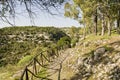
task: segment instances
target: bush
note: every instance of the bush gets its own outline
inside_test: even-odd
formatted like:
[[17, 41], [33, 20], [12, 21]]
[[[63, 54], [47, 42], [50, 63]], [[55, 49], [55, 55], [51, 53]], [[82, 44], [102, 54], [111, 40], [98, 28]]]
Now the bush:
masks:
[[33, 59], [34, 56], [32, 55], [28, 55], [24, 57], [23, 56], [23, 60], [22, 58], [18, 63], [18, 65], [23, 65], [29, 62]]
[[59, 49], [62, 49], [70, 47], [71, 41], [72, 40], [68, 37], [67, 36], [60, 38], [60, 39], [57, 43]]
[[78, 41], [78, 39], [77, 38], [73, 38], [71, 41], [71, 47], [74, 47]]
[[104, 48], [108, 51], [112, 52], [114, 49], [113, 47], [107, 46], [105, 44]]
[[47, 69], [45, 68], [41, 68], [40, 72], [38, 72], [37, 76], [39, 77], [46, 78], [48, 73], [47, 74]]

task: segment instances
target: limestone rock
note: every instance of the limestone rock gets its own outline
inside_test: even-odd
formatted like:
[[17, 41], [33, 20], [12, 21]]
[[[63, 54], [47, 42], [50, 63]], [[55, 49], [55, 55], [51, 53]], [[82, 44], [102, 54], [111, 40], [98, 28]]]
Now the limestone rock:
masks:
[[98, 48], [94, 53], [94, 60], [99, 60], [101, 57], [105, 52], [106, 51], [105, 48], [101, 47], [103, 48]]

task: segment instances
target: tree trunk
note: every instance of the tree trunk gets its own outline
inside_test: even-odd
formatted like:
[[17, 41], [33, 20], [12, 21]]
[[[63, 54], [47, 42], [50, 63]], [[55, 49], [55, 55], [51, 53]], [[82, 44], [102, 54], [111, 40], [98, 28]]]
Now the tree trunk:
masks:
[[27, 70], [27, 66], [26, 68], [26, 80], [29, 80], [28, 71]]
[[94, 17], [94, 26], [95, 30], [95, 34], [96, 36], [98, 31], [97, 28], [97, 9]]
[[101, 35], [103, 36], [105, 32], [105, 26], [104, 15], [102, 18], [102, 30]]
[[84, 24], [83, 24], [84, 26], [83, 37], [84, 40], [86, 35], [86, 30], [85, 19], [84, 20]]
[[108, 23], [108, 35], [111, 36], [111, 22], [109, 18]]
[[86, 28], [84, 24], [84, 26], [83, 37], [83, 39], [85, 39], [86, 33]]
[[120, 35], [120, 11], [119, 9], [118, 14], [117, 25], [117, 31]]
[[101, 35], [103, 36], [105, 34], [105, 30], [104, 23], [102, 23], [102, 30]]

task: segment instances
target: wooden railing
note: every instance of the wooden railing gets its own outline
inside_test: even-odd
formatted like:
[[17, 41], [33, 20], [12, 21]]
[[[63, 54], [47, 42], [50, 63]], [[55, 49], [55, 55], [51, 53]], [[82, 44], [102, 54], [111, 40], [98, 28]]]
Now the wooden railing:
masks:
[[[46, 57], [44, 53], [45, 52], [42, 52], [38, 54], [25, 66], [25, 67], [21, 75], [20, 80], [34, 80], [34, 76], [36, 78], [42, 79], [40, 80], [44, 79], [49, 80], [51, 79], [46, 78], [49, 76], [52, 76], [50, 75], [46, 75], [48, 76], [47, 77], [40, 77], [39, 75], [38, 77], [38, 72], [41, 71], [36, 68], [40, 67], [38, 68], [42, 67], [40, 68], [52, 69], [50, 68], [46, 65], [52, 61], [48, 60], [50, 59]], [[56, 69], [56, 71], [57, 71], [57, 70]]]

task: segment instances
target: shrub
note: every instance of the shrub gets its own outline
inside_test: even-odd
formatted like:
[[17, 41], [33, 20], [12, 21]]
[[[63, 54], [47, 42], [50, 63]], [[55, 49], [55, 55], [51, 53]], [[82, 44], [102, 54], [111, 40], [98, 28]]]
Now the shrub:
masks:
[[70, 47], [71, 39], [68, 37], [67, 36], [60, 38], [60, 39], [57, 43], [59, 49], [62, 49]]
[[104, 46], [104, 47], [107, 51], [111, 51], [110, 52], [114, 50], [114, 48], [109, 46]]
[[78, 39], [77, 38], [73, 38], [71, 41], [71, 46], [74, 47], [78, 41]]
[[46, 78], [47, 76], [47, 69], [45, 68], [41, 68], [40, 72], [38, 72], [37, 76], [39, 77]]
[[18, 62], [18, 65], [23, 65], [31, 61], [32, 60], [34, 56], [32, 55], [28, 55], [24, 57]]

